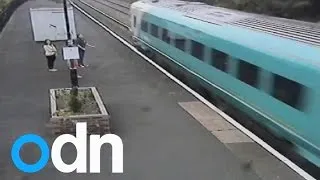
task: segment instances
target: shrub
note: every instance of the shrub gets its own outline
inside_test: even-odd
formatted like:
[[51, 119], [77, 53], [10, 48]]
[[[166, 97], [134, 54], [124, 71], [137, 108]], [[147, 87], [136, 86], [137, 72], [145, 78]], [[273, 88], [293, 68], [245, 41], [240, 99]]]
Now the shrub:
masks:
[[82, 107], [82, 103], [79, 101], [78, 96], [78, 90], [77, 88], [73, 88], [71, 91], [70, 96], [69, 106], [72, 111], [72, 112], [76, 113], [80, 112], [80, 111]]
[[9, 3], [13, 0], [0, 0], [0, 15], [1, 13], [5, 8], [8, 4]]

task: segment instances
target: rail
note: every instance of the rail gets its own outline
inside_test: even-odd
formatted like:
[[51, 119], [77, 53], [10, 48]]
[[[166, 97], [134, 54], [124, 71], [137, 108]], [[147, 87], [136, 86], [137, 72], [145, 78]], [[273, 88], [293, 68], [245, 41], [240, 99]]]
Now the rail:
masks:
[[107, 18], [115, 22], [128, 30], [130, 30], [130, 27], [126, 24], [115, 18], [105, 13], [91, 5], [81, 0], [78, 1], [90, 8], [94, 10], [102, 15]]
[[[94, 1], [100, 4], [108, 7], [117, 11], [121, 13], [129, 16], [129, 13], [119, 9], [115, 7], [105, 3], [99, 0], [91, 0]], [[127, 9], [129, 12], [129, 7], [119, 4], [116, 3], [112, 1], [108, 1], [106, 0], [104, 1], [109, 2], [123, 8]]]
[[[109, 2], [116, 5], [120, 6], [127, 9], [130, 9], [129, 6], [123, 5], [124, 4], [119, 4], [113, 1], [107, 0], [103, 0]], [[130, 5], [129, 3], [128, 5]]]

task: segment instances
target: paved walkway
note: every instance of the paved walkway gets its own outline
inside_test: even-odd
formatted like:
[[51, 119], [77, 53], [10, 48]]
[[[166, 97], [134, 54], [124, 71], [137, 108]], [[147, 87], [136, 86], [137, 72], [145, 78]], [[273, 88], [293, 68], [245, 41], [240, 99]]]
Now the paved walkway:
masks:
[[[49, 104], [48, 90], [51, 88], [70, 87], [69, 72], [60, 56], [57, 61], [58, 72], [51, 73], [46, 70], [46, 61], [42, 54], [41, 44], [33, 42], [28, 8], [44, 6], [57, 6], [56, 2], [44, 0], [32, 0], [21, 6], [15, 13], [2, 33], [0, 39], [0, 143], [0, 180], [7, 180], [65, 180], [79, 180], [86, 179], [103, 180], [110, 179], [133, 180], [214, 180], [254, 180], [259, 179], [254, 169], [244, 169], [242, 160], [238, 157], [183, 109], [178, 102], [193, 102], [197, 100], [169, 79], [128, 49], [89, 20], [76, 13], [77, 29], [88, 39], [89, 43], [96, 45], [95, 49], [88, 49], [86, 59], [90, 66], [87, 70], [80, 71], [85, 77], [79, 81], [81, 86], [97, 86], [112, 116], [111, 123], [113, 132], [121, 137], [124, 143], [124, 174], [118, 175], [111, 174], [111, 156], [110, 147], [102, 148], [101, 162], [102, 174], [62, 174], [55, 169], [51, 162], [40, 172], [33, 175], [21, 174], [13, 166], [10, 159], [10, 150], [13, 140], [24, 133], [38, 133], [51, 143], [56, 137], [48, 134], [45, 125], [49, 118], [48, 114]], [[35, 162], [39, 156], [39, 151], [33, 146], [27, 145], [20, 154], [27, 162]], [[75, 159], [74, 147], [66, 146], [62, 151], [64, 160], [69, 163]], [[292, 173], [288, 175], [278, 175], [296, 179], [300, 179]], [[273, 172], [267, 172], [268, 176], [277, 179]], [[280, 164], [278, 170], [285, 169]], [[239, 152], [243, 149], [238, 146]], [[60, 48], [62, 43], [58, 43]]]

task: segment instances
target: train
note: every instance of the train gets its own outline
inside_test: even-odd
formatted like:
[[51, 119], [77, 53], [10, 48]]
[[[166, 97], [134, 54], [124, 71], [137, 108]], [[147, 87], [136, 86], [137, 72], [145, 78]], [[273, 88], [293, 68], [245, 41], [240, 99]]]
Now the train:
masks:
[[294, 151], [319, 168], [320, 162], [320, 107], [320, 30], [282, 19], [248, 13], [212, 6], [198, 2], [189, 2], [177, 0], [140, 0], [131, 4], [130, 11], [130, 28], [134, 45], [145, 52], [157, 51], [167, 56], [167, 60], [193, 74], [211, 95], [218, 98], [244, 112], [252, 119], [270, 130], [275, 136], [286, 140], [293, 144]]

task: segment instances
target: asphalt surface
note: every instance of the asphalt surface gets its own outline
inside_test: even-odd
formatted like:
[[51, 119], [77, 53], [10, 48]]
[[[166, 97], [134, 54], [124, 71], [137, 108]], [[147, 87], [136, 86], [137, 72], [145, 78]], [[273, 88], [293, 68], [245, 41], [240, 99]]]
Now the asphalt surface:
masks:
[[[226, 146], [222, 143], [182, 108], [177, 103], [182, 102], [198, 101], [195, 98], [118, 41], [82, 15], [76, 12], [75, 17], [78, 32], [82, 33], [90, 43], [96, 46], [87, 50], [86, 58], [89, 68], [80, 70], [80, 74], [84, 76], [79, 82], [81, 87], [92, 86], [97, 87], [111, 115], [111, 123], [112, 133], [119, 135], [122, 139], [124, 144], [124, 174], [111, 174], [111, 149], [108, 145], [101, 149], [101, 174], [64, 174], [56, 170], [50, 161], [42, 171], [36, 174], [25, 174], [18, 172], [11, 162], [10, 155], [11, 146], [16, 138], [26, 133], [35, 133], [41, 135], [51, 144], [55, 138], [45, 126], [49, 119], [49, 97], [48, 90], [52, 88], [62, 88], [70, 86], [69, 73], [65, 63], [61, 59], [61, 52], [57, 59], [56, 66], [60, 71], [52, 73], [46, 70], [46, 60], [42, 54], [41, 43], [34, 43], [29, 14], [29, 7], [61, 7], [60, 1], [33, 0], [22, 5], [14, 14], [0, 36], [0, 135], [0, 180], [30, 180], [57, 179], [61, 180], [102, 179], [155, 180], [159, 179], [192, 180], [196, 179], [207, 180], [217, 179], [222, 180], [251, 180], [259, 178], [253, 169], [246, 167], [242, 159], [237, 156], [230, 148], [237, 151], [249, 151], [252, 144], [230, 144]], [[34, 145], [26, 145], [21, 152], [22, 158], [29, 163], [37, 161], [39, 157], [39, 151]], [[62, 156], [66, 163], [72, 163], [76, 155], [74, 147], [68, 145], [62, 149]], [[265, 174], [275, 173], [267, 171], [269, 164], [265, 164], [260, 166], [265, 170]], [[61, 48], [63, 44], [58, 41], [57, 45]], [[291, 175], [286, 177], [295, 177]], [[253, 149], [257, 149], [256, 145]]]

